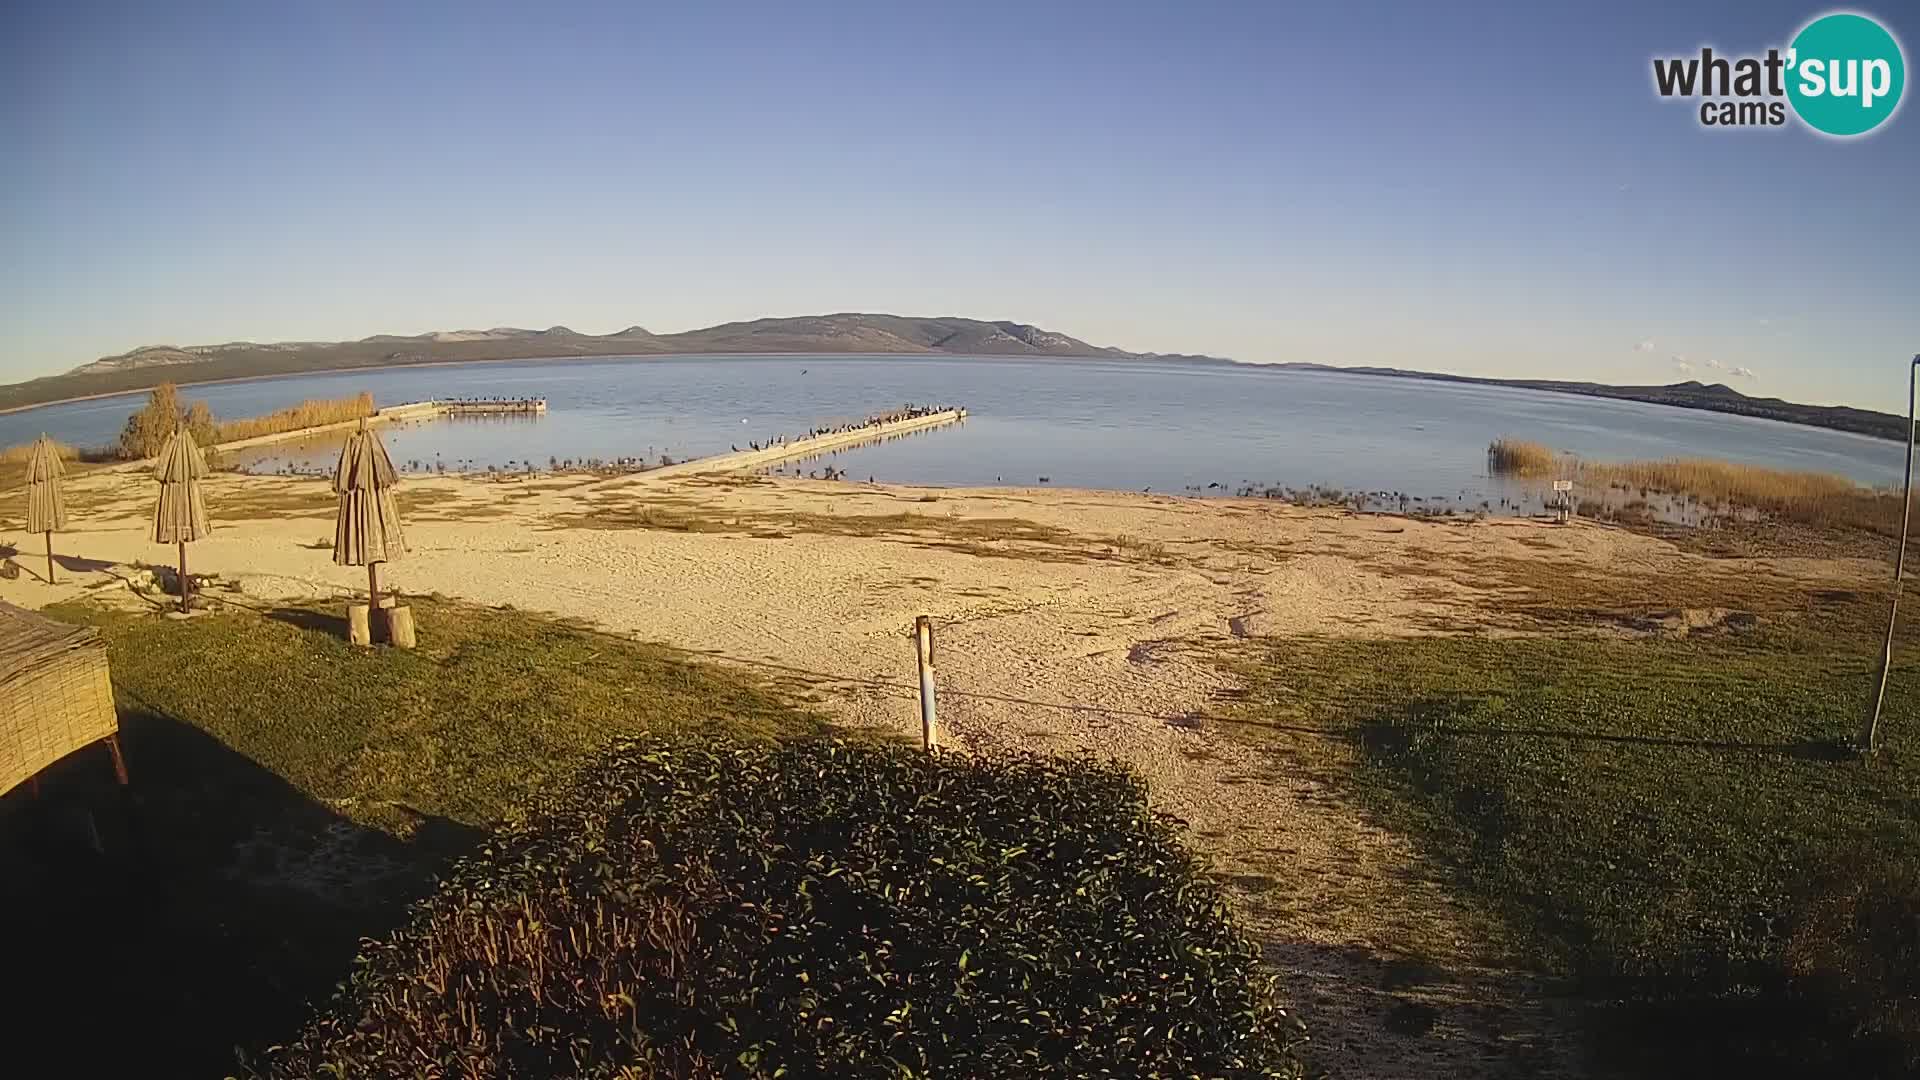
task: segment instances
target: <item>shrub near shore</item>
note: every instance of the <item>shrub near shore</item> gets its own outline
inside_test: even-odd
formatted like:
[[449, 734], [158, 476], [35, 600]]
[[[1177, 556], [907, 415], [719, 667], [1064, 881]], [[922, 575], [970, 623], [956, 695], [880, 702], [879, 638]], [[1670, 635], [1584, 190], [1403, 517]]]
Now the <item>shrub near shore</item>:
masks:
[[503, 1076], [1062, 1076], [1296, 1076], [1297, 1027], [1276, 1005], [1254, 949], [1230, 927], [1221, 898], [1165, 822], [1148, 812], [1143, 782], [1115, 767], [1032, 756], [979, 760], [824, 740], [762, 746], [623, 739], [568, 793], [542, 801], [528, 825], [509, 829], [457, 870], [402, 931], [366, 947], [361, 967], [330, 1012], [263, 1065], [265, 1076], [437, 1074]]
[[[64, 460], [75, 461], [141, 460], [157, 454], [176, 427], [185, 426], [194, 436], [197, 444], [205, 449], [224, 443], [349, 421], [374, 415], [377, 411], [372, 394], [364, 391], [351, 398], [309, 400], [262, 416], [219, 422], [204, 402], [184, 404], [175, 386], [165, 383], [152, 391], [145, 406], [130, 415], [117, 441], [108, 448], [78, 448], [62, 443], [56, 444]], [[0, 466], [23, 466], [32, 449], [31, 443], [0, 449]]]

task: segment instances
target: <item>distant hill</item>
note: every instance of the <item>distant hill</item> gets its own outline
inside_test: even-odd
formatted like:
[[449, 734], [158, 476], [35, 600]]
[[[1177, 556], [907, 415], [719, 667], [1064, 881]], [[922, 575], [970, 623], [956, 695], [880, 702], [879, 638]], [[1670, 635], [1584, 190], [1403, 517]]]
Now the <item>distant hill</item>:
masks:
[[[655, 334], [637, 325], [606, 335], [584, 334], [560, 325], [541, 330], [509, 327], [374, 336], [351, 342], [242, 342], [189, 346], [148, 346], [83, 364], [68, 373], [0, 387], [0, 410], [146, 389], [161, 382], [188, 384], [228, 379], [442, 362], [557, 359], [602, 356], [799, 353], [1005, 355], [1231, 362], [1211, 357], [1143, 353], [1093, 345], [1067, 335], [1012, 321], [842, 313], [738, 322], [672, 334]], [[1345, 367], [1290, 362], [1269, 367], [1509, 387], [1627, 400], [1773, 419], [1904, 441], [1904, 417], [1847, 407], [1802, 405], [1775, 398], [1749, 397], [1728, 386], [1690, 381], [1667, 385], [1629, 386], [1554, 380], [1512, 380], [1450, 375], [1387, 367]]]
[[670, 354], [803, 353], [926, 354], [1192, 359], [1096, 346], [1067, 335], [1016, 322], [844, 313], [818, 316], [758, 319], [672, 334], [654, 334], [637, 325], [608, 335], [587, 335], [562, 326], [539, 330], [506, 327], [433, 332], [416, 335], [378, 335], [351, 342], [232, 343], [190, 346], [147, 346], [82, 365], [65, 374], [0, 387], [0, 409], [145, 389], [166, 381], [184, 384], [239, 378], [440, 362]]
[[1625, 400], [1772, 419], [1906, 442], [1906, 417], [1843, 406], [1818, 406], [1795, 403], [1776, 398], [1751, 397], [1725, 384], [1704, 384], [1696, 380], [1664, 385], [1616, 385], [1576, 381], [1500, 379], [1452, 375], [1384, 367], [1343, 367], [1306, 363], [1288, 363], [1273, 366], [1297, 370], [1315, 370], [1388, 377], [1507, 387]]

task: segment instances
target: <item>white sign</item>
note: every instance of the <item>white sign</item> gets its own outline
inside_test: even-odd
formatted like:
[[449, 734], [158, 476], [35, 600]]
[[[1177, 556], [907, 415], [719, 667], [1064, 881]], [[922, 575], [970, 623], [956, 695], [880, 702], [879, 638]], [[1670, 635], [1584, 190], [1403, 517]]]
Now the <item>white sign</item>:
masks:
[[1566, 492], [1571, 491], [1573, 485], [1571, 480], [1555, 480], [1553, 487], [1554, 492]]

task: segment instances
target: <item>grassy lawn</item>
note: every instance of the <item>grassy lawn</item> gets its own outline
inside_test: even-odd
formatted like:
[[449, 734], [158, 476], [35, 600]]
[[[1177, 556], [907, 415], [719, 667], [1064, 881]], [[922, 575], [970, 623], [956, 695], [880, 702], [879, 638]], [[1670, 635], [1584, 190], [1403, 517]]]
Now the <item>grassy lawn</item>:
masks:
[[298, 607], [262, 613], [229, 610], [184, 622], [75, 606], [51, 614], [98, 625], [107, 637], [134, 795], [122, 804], [104, 750], [82, 751], [44, 775], [38, 801], [21, 789], [0, 800], [0, 895], [14, 944], [8, 968], [31, 990], [8, 1024], [71, 1050], [76, 1074], [218, 1075], [233, 1066], [232, 1048], [287, 1038], [349, 968], [361, 937], [385, 932], [449, 859], [471, 850], [530, 793], [571, 775], [587, 754], [618, 734], [715, 732], [752, 739], [820, 733], [826, 723], [776, 689], [675, 653], [523, 613], [414, 600], [421, 647], [411, 652], [353, 649], [338, 610]]
[[1637, 1075], [1907, 1075], [1914, 1002], [1920, 904], [1913, 886], [1920, 849], [1920, 667], [1897, 667], [1889, 693], [1885, 750], [1871, 763], [1844, 751], [1865, 706], [1872, 646], [1856, 638], [1765, 630], [1681, 639], [1425, 638], [1400, 641], [1315, 640], [1266, 643], [1237, 669], [1251, 689], [1233, 731], [1289, 768], [1308, 768], [1351, 792], [1390, 826], [1409, 833], [1512, 931], [1518, 950], [1571, 977], [1568, 986], [1596, 1003], [1601, 1062]]

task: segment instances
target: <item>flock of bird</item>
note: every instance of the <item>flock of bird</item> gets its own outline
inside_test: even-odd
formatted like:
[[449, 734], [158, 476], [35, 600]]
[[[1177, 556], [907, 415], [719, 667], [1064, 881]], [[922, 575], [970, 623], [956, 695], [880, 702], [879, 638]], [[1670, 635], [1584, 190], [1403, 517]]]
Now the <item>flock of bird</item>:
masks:
[[[1205, 484], [1186, 484], [1183, 490], [1195, 494], [1218, 493], [1243, 498], [1263, 498], [1307, 506], [1348, 506], [1356, 510], [1447, 515], [1464, 512], [1525, 514], [1535, 508], [1529, 501], [1511, 496], [1479, 500], [1476, 508], [1470, 498], [1474, 493], [1462, 488], [1456, 497], [1415, 495], [1396, 490], [1350, 491], [1316, 484], [1304, 488], [1246, 482], [1236, 487], [1215, 480]], [[745, 451], [796, 446], [804, 440], [865, 430], [952, 410], [952, 405], [911, 404], [858, 421], [809, 428], [802, 436], [790, 437], [783, 433], [748, 442]], [[647, 454], [610, 458], [548, 458], [549, 471], [638, 472], [675, 464], [674, 458], [649, 446]], [[436, 453], [434, 461], [408, 460], [406, 472], [504, 475], [531, 474], [540, 470], [532, 460], [481, 465], [475, 458], [459, 458], [449, 463]], [[847, 470], [831, 464], [803, 471], [799, 464], [789, 463], [773, 467], [770, 472], [833, 481], [847, 481]], [[313, 462], [287, 461], [273, 470], [282, 475], [327, 475], [332, 468]], [[1053, 478], [1043, 473], [1035, 478], [1038, 484], [1050, 484]], [[994, 484], [1005, 484], [1004, 476], [995, 476]], [[735, 443], [730, 449], [740, 453], [744, 449]], [[271, 467], [273, 458], [261, 464]], [[1151, 494], [1151, 486], [1140, 490]]]
[[[783, 433], [758, 441], [749, 441], [746, 450], [755, 451], [792, 445], [800, 440], [862, 431], [954, 410], [956, 406], [915, 404], [909, 403], [897, 410], [872, 415], [861, 421], [811, 428], [802, 436], [792, 440]], [[736, 453], [742, 452], [741, 446], [733, 445], [729, 448]], [[750, 422], [745, 418], [741, 418], [742, 425]]]
[[[783, 433], [748, 442], [747, 449], [756, 450], [797, 445], [801, 440], [861, 431], [949, 411], [953, 406], [908, 403], [897, 410], [876, 414], [861, 421], [811, 428], [800, 438], [791, 438]], [[623, 473], [644, 471], [676, 464], [674, 457], [650, 447], [646, 454], [605, 458], [563, 458], [549, 456], [547, 470], [557, 472], [581, 470], [598, 473]], [[515, 475], [536, 473], [540, 468], [530, 459], [483, 464], [470, 456], [449, 461], [436, 453], [431, 463], [418, 458], [406, 461], [404, 473]], [[330, 474], [333, 467], [320, 460], [281, 459], [269, 457], [253, 465], [250, 470], [290, 476], [321, 476]], [[816, 479], [845, 480], [845, 470], [830, 466], [807, 473]], [[448, 404], [479, 403], [500, 403], [505, 399], [445, 399]], [[540, 399], [511, 399], [530, 405]], [[742, 452], [738, 444], [730, 446], [733, 452]]]

